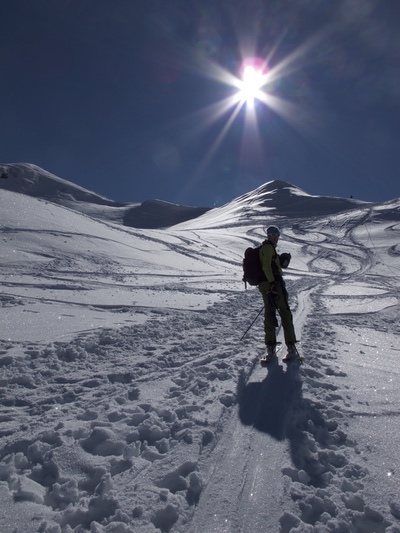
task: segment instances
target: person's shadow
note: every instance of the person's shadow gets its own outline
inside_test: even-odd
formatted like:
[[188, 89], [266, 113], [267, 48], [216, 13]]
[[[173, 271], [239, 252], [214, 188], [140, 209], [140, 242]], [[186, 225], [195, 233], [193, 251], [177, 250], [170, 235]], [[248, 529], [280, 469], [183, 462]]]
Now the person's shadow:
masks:
[[258, 430], [267, 433], [277, 440], [281, 440], [287, 437], [286, 426], [287, 420], [290, 415], [291, 407], [295, 402], [300, 402], [302, 397], [301, 386], [301, 380], [298, 375], [298, 368], [290, 366], [284, 370], [276, 360], [266, 369], [267, 375], [262, 382], [252, 382], [246, 385], [239, 386], [239, 418], [244, 425], [252, 425]]

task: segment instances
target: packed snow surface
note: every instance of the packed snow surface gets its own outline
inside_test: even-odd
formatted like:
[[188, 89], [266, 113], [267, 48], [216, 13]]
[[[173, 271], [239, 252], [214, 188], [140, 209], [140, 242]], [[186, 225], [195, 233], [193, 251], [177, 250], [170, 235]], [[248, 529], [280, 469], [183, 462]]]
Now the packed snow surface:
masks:
[[[38, 197], [20, 190], [0, 190], [1, 257], [0, 414], [0, 531], [6, 533], [158, 533], [296, 533], [400, 533], [400, 402], [399, 389], [400, 201], [378, 204], [320, 199], [284, 182], [275, 182], [182, 224], [163, 229], [133, 229], [116, 222], [115, 216], [93, 217], [90, 195], [65, 205], [43, 197], [43, 182]], [[290, 252], [293, 258], [285, 276], [304, 365], [283, 364], [284, 346], [278, 354], [279, 361], [265, 369], [258, 364], [263, 351], [263, 320], [259, 317], [243, 340], [239, 340], [263, 306], [257, 288], [243, 289], [241, 265], [244, 249], [265, 239], [264, 228], [273, 223], [281, 228], [280, 252]], [[297, 206], [292, 216], [286, 212], [289, 199]], [[54, 194], [60, 183], [46, 176]]]

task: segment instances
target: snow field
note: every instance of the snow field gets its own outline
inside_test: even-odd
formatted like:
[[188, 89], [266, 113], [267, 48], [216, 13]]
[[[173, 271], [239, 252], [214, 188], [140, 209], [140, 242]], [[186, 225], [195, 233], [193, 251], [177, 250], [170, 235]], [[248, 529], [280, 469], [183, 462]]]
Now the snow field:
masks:
[[[279, 251], [291, 251], [293, 258], [286, 277], [304, 366], [276, 364], [266, 369], [258, 366], [263, 340], [261, 317], [241, 343], [239, 339], [263, 305], [257, 290], [244, 291], [241, 282], [241, 257], [246, 246], [263, 240], [263, 227], [274, 221], [269, 207], [250, 194], [212, 216], [212, 212], [174, 228], [162, 230], [136, 230], [97, 220], [47, 202], [15, 193], [2, 191], [1, 284], [2, 334], [0, 338], [0, 500], [0, 529], [6, 533], [169, 533], [279, 533], [400, 533], [398, 442], [400, 405], [397, 398], [399, 329], [398, 205], [366, 206], [328, 217], [278, 218], [283, 234]], [[22, 229], [17, 215], [20, 200], [27, 217]]]
[[[215, 338], [206, 343], [202, 332], [219, 330], [224, 333], [222, 319], [226, 313], [235, 321], [235, 309], [227, 307], [223, 315], [219, 307], [212, 313], [157, 312], [143, 325], [103, 331], [99, 334], [83, 334], [69, 343], [53, 343], [42, 350], [28, 344], [23, 353], [14, 358], [12, 345], [3, 343], [0, 364], [2, 368], [3, 420], [9, 428], [2, 436], [12, 436], [12, 442], [3, 451], [0, 478], [7, 483], [15, 501], [32, 502], [50, 507], [57, 515], [62, 528], [99, 522], [116, 513], [122, 502], [129, 501], [129, 522], [134, 514], [136, 527], [151, 524], [164, 530], [185, 516], [199, 499], [203, 484], [198, 468], [199, 458], [214, 447], [224, 413], [236, 402], [236, 390], [232, 386], [232, 377], [240, 372], [249, 373], [251, 364], [246, 357], [232, 354], [232, 345], [238, 342], [230, 330], [225, 349], [214, 356]], [[168, 457], [182, 454], [181, 447], [188, 458], [177, 465]], [[26, 439], [26, 433], [35, 433], [35, 428], [41, 428], [34, 438]], [[137, 480], [129, 490], [125, 478]], [[123, 490], [119, 493], [119, 477], [123, 477]], [[177, 332], [171, 339], [170, 329]]]

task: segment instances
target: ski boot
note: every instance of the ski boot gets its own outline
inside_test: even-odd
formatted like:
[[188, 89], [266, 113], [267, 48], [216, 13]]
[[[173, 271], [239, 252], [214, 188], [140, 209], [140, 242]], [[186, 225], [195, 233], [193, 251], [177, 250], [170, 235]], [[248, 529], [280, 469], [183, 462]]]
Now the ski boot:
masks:
[[287, 346], [287, 350], [288, 350], [286, 355], [282, 360], [283, 362], [288, 363], [292, 361], [297, 361], [300, 365], [303, 361], [303, 359], [300, 355], [295, 345], [295, 343], [289, 343]]
[[274, 344], [268, 344], [266, 347], [266, 351], [265, 355], [261, 360], [261, 366], [265, 366], [271, 363], [277, 357], [276, 352], [276, 345]]

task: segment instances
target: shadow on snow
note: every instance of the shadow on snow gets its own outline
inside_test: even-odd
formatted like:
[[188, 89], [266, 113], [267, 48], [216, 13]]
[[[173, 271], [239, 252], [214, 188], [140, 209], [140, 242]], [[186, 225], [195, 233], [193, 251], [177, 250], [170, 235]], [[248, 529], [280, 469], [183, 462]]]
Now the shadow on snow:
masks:
[[277, 361], [268, 367], [268, 372], [265, 378], [262, 382], [255, 382], [239, 385], [239, 418], [243, 425], [251, 425], [256, 429], [262, 432], [268, 433], [270, 436], [279, 441], [288, 437], [287, 424], [291, 411], [291, 406], [302, 401], [301, 381], [298, 374], [298, 368], [290, 366], [284, 369]]

